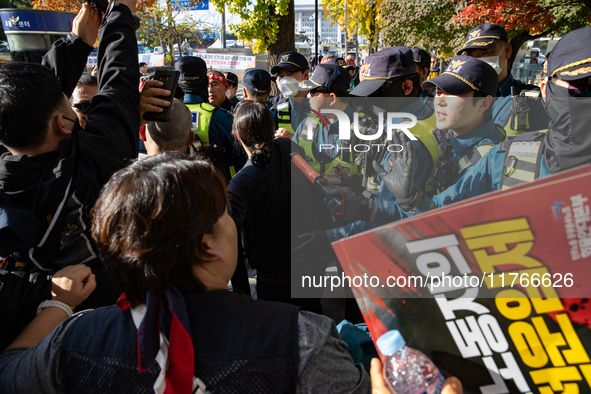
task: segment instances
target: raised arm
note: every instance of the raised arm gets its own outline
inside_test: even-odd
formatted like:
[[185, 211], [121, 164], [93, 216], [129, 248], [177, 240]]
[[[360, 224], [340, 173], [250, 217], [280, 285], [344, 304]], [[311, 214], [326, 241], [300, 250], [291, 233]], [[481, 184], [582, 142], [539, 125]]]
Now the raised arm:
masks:
[[69, 98], [74, 90], [85, 68], [88, 56], [92, 52], [93, 46], [97, 39], [100, 22], [98, 12], [87, 4], [84, 4], [73, 22], [72, 32], [66, 36], [55, 41], [52, 47], [43, 58], [42, 64], [53, 70], [61, 83], [63, 92]]

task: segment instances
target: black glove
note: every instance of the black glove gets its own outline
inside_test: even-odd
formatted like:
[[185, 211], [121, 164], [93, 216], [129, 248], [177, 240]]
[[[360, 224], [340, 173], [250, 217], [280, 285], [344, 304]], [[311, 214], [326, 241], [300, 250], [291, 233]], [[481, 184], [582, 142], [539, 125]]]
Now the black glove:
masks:
[[[324, 198], [324, 202], [334, 218], [337, 224], [345, 224], [353, 222], [357, 220], [370, 221], [373, 208], [373, 199], [369, 199], [365, 197], [359, 192], [348, 187], [341, 188], [335, 188], [326, 194], [329, 195]], [[340, 204], [337, 203], [338, 200]]]
[[405, 148], [399, 152], [392, 152], [388, 160], [391, 169], [389, 174], [375, 159], [372, 164], [374, 169], [381, 178], [386, 186], [394, 195], [398, 203], [403, 206], [411, 203], [416, 199], [417, 191], [414, 185], [414, 148], [410, 140], [402, 133], [394, 132], [392, 138], [393, 144], [398, 144]]
[[326, 234], [326, 231], [320, 230], [316, 230], [299, 235], [294, 240], [292, 237], [291, 254], [292, 272], [312, 274], [314, 272], [324, 273], [328, 263], [335, 260], [336, 256]]

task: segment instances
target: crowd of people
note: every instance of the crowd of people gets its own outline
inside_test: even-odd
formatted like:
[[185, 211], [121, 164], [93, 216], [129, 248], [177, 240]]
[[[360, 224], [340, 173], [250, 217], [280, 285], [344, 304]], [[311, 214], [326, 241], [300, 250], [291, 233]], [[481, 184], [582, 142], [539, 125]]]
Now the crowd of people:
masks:
[[[511, 47], [504, 27], [486, 23], [469, 31], [466, 41], [444, 71], [437, 69], [437, 60], [421, 48], [387, 47], [367, 57], [360, 68], [352, 58], [325, 58], [311, 73], [307, 59], [297, 52], [285, 52], [271, 70], [247, 69], [242, 80], [244, 101], [236, 98], [239, 80], [235, 74], [209, 70], [203, 58], [186, 56], [174, 63], [180, 75], [176, 95], [156, 80], [139, 81], [148, 70], [138, 62], [133, 16], [137, 0], [119, 0], [102, 15], [85, 3], [74, 21], [72, 33], [56, 42], [41, 63], [11, 63], [0, 67], [0, 141], [8, 150], [0, 159], [0, 392], [121, 393], [148, 391], [178, 393], [280, 393], [284, 392], [387, 393], [378, 358], [364, 366], [352, 358], [332, 319], [322, 315], [321, 292], [311, 292], [307, 298], [291, 296], [299, 274], [322, 275], [335, 258], [330, 242], [385, 224], [490, 191], [507, 189], [591, 161], [585, 119], [591, 93], [591, 26], [565, 34], [553, 50], [541, 90], [513, 79], [510, 70]], [[99, 42], [96, 77], [82, 74], [97, 37]], [[340, 138], [344, 120], [339, 113], [355, 119], [351, 142]], [[148, 122], [143, 115], [171, 107], [168, 122]], [[461, 382], [450, 377], [443, 388], [445, 394], [462, 393]], [[353, 302], [347, 306], [346, 318], [355, 323], [363, 319]], [[252, 297], [247, 270], [256, 269], [256, 299]], [[332, 186], [321, 190], [309, 177], [315, 173]], [[361, 153], [350, 146], [369, 140], [376, 144]], [[296, 156], [310, 169], [305, 173], [293, 162]], [[391, 122], [409, 126], [392, 131]], [[282, 93], [271, 97], [273, 82]], [[380, 144], [404, 149], [373, 149]]]

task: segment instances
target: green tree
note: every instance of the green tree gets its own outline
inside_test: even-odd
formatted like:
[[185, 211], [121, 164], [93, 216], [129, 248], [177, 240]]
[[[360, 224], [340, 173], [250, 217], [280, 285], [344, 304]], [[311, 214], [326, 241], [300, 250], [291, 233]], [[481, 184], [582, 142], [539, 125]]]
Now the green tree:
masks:
[[32, 5], [30, 0], [0, 0], [0, 8], [32, 8]]
[[382, 30], [382, 46], [400, 46], [415, 47], [438, 52], [441, 56], [448, 57], [454, 54], [455, 49], [463, 43], [465, 36], [470, 27], [457, 23], [453, 18], [460, 13], [463, 8], [462, 3], [452, 0], [440, 0], [433, 2], [421, 0], [384, 0], [381, 10], [381, 16], [384, 22], [384, 26]]
[[300, 34], [296, 33], [295, 36], [295, 42], [305, 42], [309, 41], [309, 38], [304, 34]]
[[506, 28], [511, 43], [514, 49], [512, 57], [508, 61], [513, 62], [520, 46], [526, 41], [549, 34], [556, 36], [560, 36], [570, 31], [591, 24], [591, 0], [574, 0], [566, 2], [561, 0], [523, 0], [519, 1], [507, 0], [469, 0], [459, 14], [454, 17], [454, 22], [473, 27], [483, 23], [494, 23], [502, 25]]
[[322, 6], [325, 12], [325, 19], [332, 18], [333, 24], [337, 23], [344, 32], [345, 28], [347, 32], [347, 40], [350, 41], [356, 34], [364, 36], [370, 42], [370, 53], [373, 52], [373, 48], [377, 48], [380, 34], [382, 30], [383, 20], [379, 10], [384, 0], [373, 0], [369, 1], [363, 0], [337, 0], [335, 1], [327, 1], [323, 2]]
[[295, 17], [293, 0], [213, 0], [217, 10], [222, 13], [226, 6], [228, 11], [239, 16], [243, 21], [238, 24], [231, 24], [230, 27], [241, 40], [255, 40], [253, 47], [253, 52], [260, 53], [267, 51], [269, 69], [279, 62], [279, 56], [282, 52], [295, 50]]
[[[188, 8], [184, 8], [172, 3], [171, 0], [166, 0], [162, 7], [156, 3], [152, 6], [146, 9], [142, 16], [142, 24], [137, 34], [144, 43], [158, 43], [163, 49], [165, 56], [165, 62], [173, 66], [175, 62], [175, 44], [180, 45], [186, 40], [198, 43], [200, 40], [200, 30], [206, 25], [200, 20], [195, 18], [193, 13], [190, 13]], [[182, 50], [179, 50], [179, 57], [182, 57]]]
[[514, 60], [519, 48], [525, 41], [549, 34], [562, 35], [567, 32], [590, 23], [591, 0], [574, 0], [565, 2], [561, 0], [437, 0], [433, 1], [415, 0], [384, 0], [381, 12], [384, 23], [382, 42], [384, 46], [398, 46], [419, 47], [429, 51], [435, 51], [445, 57], [452, 56], [462, 45], [468, 30], [482, 23], [497, 23], [505, 27], [514, 50], [510, 63]]

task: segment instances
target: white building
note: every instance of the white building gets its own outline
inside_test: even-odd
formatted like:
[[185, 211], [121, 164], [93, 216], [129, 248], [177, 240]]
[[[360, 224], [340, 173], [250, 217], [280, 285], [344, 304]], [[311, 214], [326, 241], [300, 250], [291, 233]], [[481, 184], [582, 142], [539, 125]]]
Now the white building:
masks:
[[[315, 7], [314, 0], [295, 0], [294, 8], [295, 14], [295, 33], [300, 33], [306, 35], [312, 43], [314, 42], [315, 28]], [[324, 19], [324, 11], [322, 7], [322, 1], [319, 1], [318, 11], [320, 23], [319, 24], [319, 44], [324, 44], [333, 43], [339, 45], [344, 44], [344, 32], [336, 22], [333, 27], [331, 18]], [[359, 37], [359, 44], [363, 46], [367, 42], [363, 37]]]

